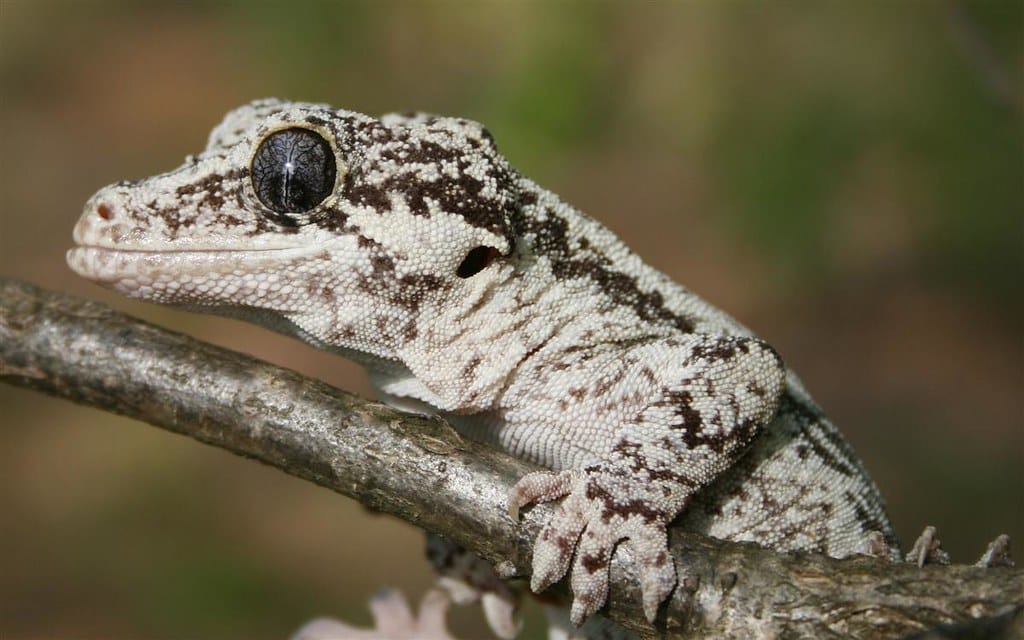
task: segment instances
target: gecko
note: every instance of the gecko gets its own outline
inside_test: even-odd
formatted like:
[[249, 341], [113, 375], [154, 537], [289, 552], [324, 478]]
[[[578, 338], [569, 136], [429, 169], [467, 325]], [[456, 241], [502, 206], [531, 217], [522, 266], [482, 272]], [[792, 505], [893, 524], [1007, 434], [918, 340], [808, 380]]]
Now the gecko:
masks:
[[396, 407], [441, 415], [462, 434], [542, 467], [518, 480], [509, 497], [510, 515], [533, 503], [561, 501], [534, 542], [530, 588], [538, 593], [568, 575], [572, 593], [570, 621], [578, 627], [607, 602], [610, 561], [618, 545], [629, 545], [638, 570], [644, 613], [650, 621], [677, 584], [677, 570], [667, 548], [668, 523], [726, 540], [754, 542], [779, 551], [814, 551], [840, 558], [863, 552], [899, 559], [898, 543], [879, 491], [846, 441], [774, 349], [739, 322], [645, 263], [605, 227], [514, 169], [484, 126], [471, 120], [415, 112], [373, 117], [321, 104], [264, 99], [230, 111], [211, 132], [205, 149], [168, 173], [106, 186], [87, 201], [66, 260], [76, 273], [131, 297], [249, 320], [361, 363], [380, 398]]

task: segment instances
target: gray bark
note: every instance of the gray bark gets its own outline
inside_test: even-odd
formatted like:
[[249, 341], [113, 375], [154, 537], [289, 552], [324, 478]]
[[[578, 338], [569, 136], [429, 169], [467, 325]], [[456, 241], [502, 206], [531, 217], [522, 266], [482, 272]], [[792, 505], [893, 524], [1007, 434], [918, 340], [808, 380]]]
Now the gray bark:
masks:
[[[264, 462], [460, 543], [493, 563], [508, 562], [520, 576], [529, 572], [532, 541], [553, 506], [535, 505], [516, 523], [506, 513], [506, 496], [515, 481], [534, 467], [458, 436], [443, 420], [404, 413], [357, 397], [287, 370], [141, 322], [99, 304], [0, 278], [0, 380], [131, 417]], [[1005, 634], [1022, 627], [1020, 609], [1024, 601], [1024, 571], [1019, 569], [893, 564], [865, 557], [841, 561], [814, 554], [783, 555], [753, 545], [729, 543], [680, 531], [671, 531], [671, 548], [682, 580], [653, 627], [644, 620], [627, 550], [617, 553], [611, 568], [611, 595], [605, 615], [645, 637], [900, 637], [949, 623], [979, 624], [981, 619], [1003, 615]]]

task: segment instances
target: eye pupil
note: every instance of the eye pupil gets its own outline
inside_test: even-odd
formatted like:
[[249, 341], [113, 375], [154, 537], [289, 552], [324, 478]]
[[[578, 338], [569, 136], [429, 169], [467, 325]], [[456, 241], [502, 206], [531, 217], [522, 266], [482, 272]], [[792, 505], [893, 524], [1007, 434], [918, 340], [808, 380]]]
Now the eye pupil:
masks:
[[478, 273], [491, 264], [500, 254], [500, 253], [495, 247], [479, 246], [469, 251], [456, 270], [456, 275], [461, 278], [468, 278]]
[[322, 202], [334, 189], [337, 171], [333, 150], [323, 137], [309, 129], [293, 128], [271, 133], [259, 146], [252, 160], [252, 182], [257, 196], [264, 206], [278, 213], [299, 213], [311, 210]]

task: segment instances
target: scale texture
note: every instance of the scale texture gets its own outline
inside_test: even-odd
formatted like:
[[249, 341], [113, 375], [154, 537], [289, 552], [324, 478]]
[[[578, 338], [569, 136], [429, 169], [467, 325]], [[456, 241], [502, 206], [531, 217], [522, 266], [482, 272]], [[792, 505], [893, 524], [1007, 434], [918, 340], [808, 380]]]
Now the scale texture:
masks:
[[522, 477], [508, 500], [511, 514], [534, 502], [562, 500], [535, 543], [531, 587], [537, 592], [569, 574], [574, 596], [570, 618], [577, 626], [605, 604], [609, 561], [618, 543], [628, 544], [638, 565], [645, 610], [651, 620], [676, 583], [676, 570], [666, 548], [666, 525], [678, 517], [685, 528], [729, 540], [754, 542], [782, 551], [816, 551], [839, 557], [870, 551], [896, 556], [897, 545], [879, 493], [850, 448], [773, 349], [738, 322], [643, 262], [607, 229], [511, 168], [482, 124], [418, 113], [385, 115], [379, 119], [318, 104], [260, 100], [234, 110], [212, 131], [206, 149], [169, 174], [106, 186], [87, 202], [67, 261], [77, 273], [132, 297], [245, 318], [361, 362], [382, 398], [400, 407], [443, 414], [464, 434], [549, 469]]

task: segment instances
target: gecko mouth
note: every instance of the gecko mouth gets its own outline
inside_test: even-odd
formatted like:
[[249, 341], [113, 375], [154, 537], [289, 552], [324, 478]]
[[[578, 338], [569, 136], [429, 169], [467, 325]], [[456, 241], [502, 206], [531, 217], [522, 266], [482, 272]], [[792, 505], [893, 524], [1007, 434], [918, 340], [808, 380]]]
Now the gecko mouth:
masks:
[[299, 248], [234, 249], [230, 248], [167, 250], [156, 250], [79, 245], [66, 253], [67, 264], [77, 274], [101, 285], [111, 287], [130, 295], [145, 287], [175, 288], [189, 282], [213, 281], [242, 273], [257, 273], [271, 269], [285, 260], [307, 252]]

